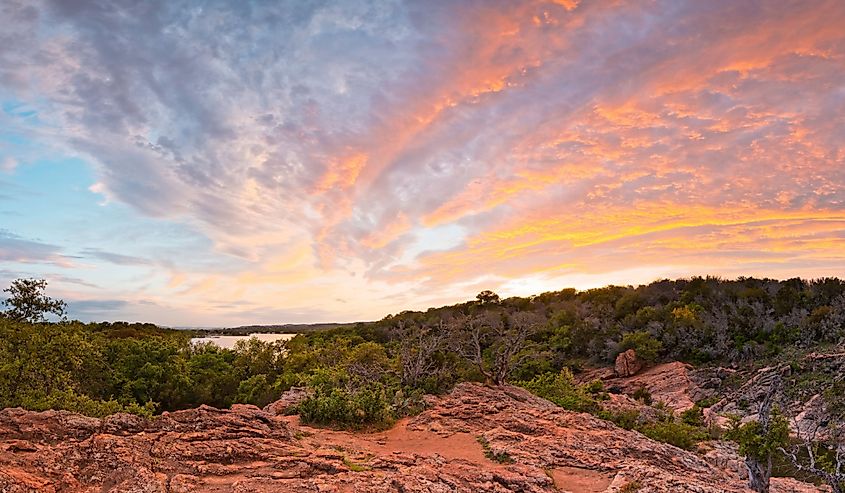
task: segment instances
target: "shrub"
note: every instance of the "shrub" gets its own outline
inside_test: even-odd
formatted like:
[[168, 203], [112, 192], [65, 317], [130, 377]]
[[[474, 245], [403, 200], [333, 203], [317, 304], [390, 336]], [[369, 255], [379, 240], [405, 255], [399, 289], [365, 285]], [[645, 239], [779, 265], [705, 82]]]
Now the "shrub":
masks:
[[646, 405], [651, 405], [653, 401], [652, 397], [650, 393], [646, 387], [639, 387], [632, 395], [632, 397], [637, 400], [640, 401]]
[[65, 410], [93, 417], [101, 418], [116, 413], [128, 413], [151, 417], [156, 408], [152, 402], [148, 402], [143, 406], [133, 402], [125, 406], [114, 399], [106, 400], [97, 400], [83, 394], [79, 394], [70, 389], [62, 391], [54, 391], [43, 397], [24, 400], [24, 408], [39, 411], [52, 409], [59, 410]]
[[685, 423], [681, 423], [673, 421], [661, 421], [642, 426], [639, 431], [648, 437], [655, 440], [667, 443], [688, 450], [693, 450], [699, 441], [707, 440], [708, 436], [705, 430]]
[[619, 353], [623, 352], [629, 349], [633, 349], [637, 352], [637, 357], [648, 363], [652, 363], [656, 361], [663, 347], [662, 342], [654, 338], [650, 333], [643, 331], [624, 333], [619, 346]]
[[704, 424], [704, 418], [702, 408], [696, 404], [691, 408], [683, 412], [680, 417], [682, 422], [692, 426], [698, 427], [702, 427]]
[[623, 429], [630, 430], [636, 428], [639, 422], [640, 415], [639, 411], [632, 409], [624, 410], [613, 413], [606, 411], [601, 411], [595, 415], [598, 417], [612, 422]]
[[379, 385], [371, 385], [355, 391], [351, 392], [338, 388], [327, 390], [316, 390], [314, 395], [304, 400], [297, 406], [302, 422], [356, 429], [370, 426], [380, 428], [389, 426], [393, 421], [390, 403], [386, 396], [385, 389]]
[[511, 464], [515, 462], [511, 456], [505, 451], [494, 451], [485, 437], [480, 436], [476, 439], [482, 447], [485, 457], [493, 461], [503, 464]]
[[752, 421], [742, 424], [737, 416], [730, 416], [730, 427], [725, 434], [725, 437], [736, 442], [739, 446], [739, 454], [759, 460], [767, 460], [781, 447], [785, 446], [789, 439], [789, 428], [787, 419], [778, 411], [774, 409], [770, 419], [768, 433], [763, 434], [762, 426], [759, 421]]
[[589, 393], [594, 395], [603, 393], [605, 391], [604, 384], [600, 379], [595, 379], [585, 386], [585, 390]]
[[548, 373], [539, 375], [528, 381], [517, 382], [517, 384], [538, 396], [546, 399], [565, 409], [573, 411], [594, 413], [599, 410], [599, 406], [595, 399], [581, 386], [575, 383], [572, 374], [567, 368], [558, 373]]
[[259, 407], [263, 407], [278, 398], [278, 393], [269, 382], [266, 374], [258, 374], [241, 381], [239, 384], [235, 401], [241, 403], [253, 404]]

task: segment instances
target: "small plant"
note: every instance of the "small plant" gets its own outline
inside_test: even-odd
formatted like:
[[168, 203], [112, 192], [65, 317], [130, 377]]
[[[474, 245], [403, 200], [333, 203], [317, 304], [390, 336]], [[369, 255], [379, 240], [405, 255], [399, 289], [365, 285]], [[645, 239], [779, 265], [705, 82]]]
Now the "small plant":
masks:
[[585, 387], [580, 386], [575, 382], [571, 372], [565, 368], [559, 373], [548, 373], [539, 375], [528, 381], [517, 382], [517, 384], [538, 396], [546, 399], [565, 409], [573, 411], [595, 413], [600, 409], [596, 400]]
[[631, 396], [636, 400], [640, 401], [646, 405], [651, 405], [653, 401], [652, 397], [650, 393], [646, 387], [642, 386], [635, 391]]
[[604, 383], [599, 379], [595, 379], [589, 383], [585, 386], [585, 390], [590, 394], [594, 395], [603, 393], [605, 390]]
[[688, 424], [671, 421], [663, 421], [644, 425], [638, 430], [648, 437], [654, 440], [670, 444], [683, 449], [689, 450], [693, 450], [698, 442], [709, 438], [706, 430]]
[[343, 428], [358, 429], [366, 427], [384, 428], [392, 424], [393, 420], [390, 403], [385, 394], [385, 390], [377, 384], [350, 392], [337, 388], [326, 391], [320, 389], [311, 396], [300, 403], [297, 408], [303, 423], [337, 426]]
[[635, 429], [639, 421], [640, 415], [639, 411], [633, 409], [628, 410], [624, 410], [613, 413], [608, 411], [601, 411], [596, 414], [597, 417], [612, 422], [623, 429], [630, 430]]
[[637, 481], [631, 481], [623, 486], [619, 491], [621, 493], [633, 493], [637, 492], [641, 489], [642, 485]]
[[699, 427], [704, 427], [704, 420], [703, 411], [701, 407], [697, 404], [691, 408], [683, 412], [680, 417], [682, 422], [692, 426]]
[[492, 450], [488, 440], [482, 436], [477, 437], [477, 442], [481, 445], [484, 452], [485, 457], [495, 462], [503, 464], [511, 464], [515, 462], [511, 456], [505, 451], [500, 451], [496, 452]]
[[711, 407], [717, 403], [721, 399], [717, 396], [713, 396], [702, 399], [695, 403], [695, 405], [702, 409], [705, 409]]
[[356, 463], [347, 457], [344, 457], [343, 460], [344, 463], [349, 470], [353, 472], [362, 472], [370, 470], [368, 466]]

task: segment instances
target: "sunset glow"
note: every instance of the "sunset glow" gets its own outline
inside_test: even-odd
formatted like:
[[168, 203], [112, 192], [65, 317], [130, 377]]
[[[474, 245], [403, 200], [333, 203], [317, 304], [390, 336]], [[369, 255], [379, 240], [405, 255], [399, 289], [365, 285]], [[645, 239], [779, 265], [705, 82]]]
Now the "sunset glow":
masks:
[[0, 0], [0, 223], [0, 284], [22, 276], [49, 279], [49, 294], [67, 300], [73, 317], [85, 320], [144, 320], [163, 324], [196, 326], [371, 320], [390, 313], [464, 301], [486, 288], [507, 296], [695, 275], [793, 277], [845, 276], [845, 1], [520, 1], [142, 2]]

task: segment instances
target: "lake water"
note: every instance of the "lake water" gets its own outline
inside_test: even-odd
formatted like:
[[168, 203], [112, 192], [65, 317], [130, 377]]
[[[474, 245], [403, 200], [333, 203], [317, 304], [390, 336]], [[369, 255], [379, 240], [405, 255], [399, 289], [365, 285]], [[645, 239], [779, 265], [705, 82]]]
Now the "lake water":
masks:
[[238, 335], [231, 335], [215, 336], [192, 338], [190, 343], [203, 343], [210, 342], [222, 348], [229, 349], [233, 349], [237, 341], [242, 340], [246, 340], [253, 337], [265, 342], [274, 342], [280, 340], [290, 340], [297, 334], [263, 333], [254, 333], [252, 334], [242, 336]]

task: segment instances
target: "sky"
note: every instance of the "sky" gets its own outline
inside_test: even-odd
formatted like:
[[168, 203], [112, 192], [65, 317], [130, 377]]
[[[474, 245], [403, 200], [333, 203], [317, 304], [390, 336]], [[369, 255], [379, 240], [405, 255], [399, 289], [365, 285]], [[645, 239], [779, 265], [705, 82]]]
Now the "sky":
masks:
[[840, 0], [696, 0], [260, 1], [0, 0], [0, 285], [20, 277], [46, 278], [50, 295], [67, 300], [71, 316], [82, 320], [139, 320], [180, 327], [371, 320], [393, 313], [464, 301], [486, 288], [505, 296], [697, 275], [792, 277], [845, 276], [845, 3]]

